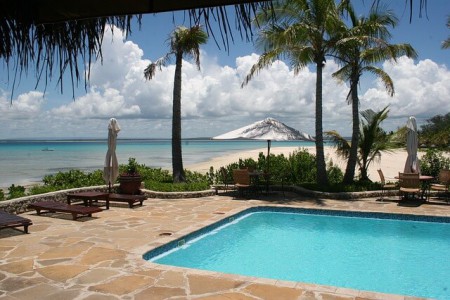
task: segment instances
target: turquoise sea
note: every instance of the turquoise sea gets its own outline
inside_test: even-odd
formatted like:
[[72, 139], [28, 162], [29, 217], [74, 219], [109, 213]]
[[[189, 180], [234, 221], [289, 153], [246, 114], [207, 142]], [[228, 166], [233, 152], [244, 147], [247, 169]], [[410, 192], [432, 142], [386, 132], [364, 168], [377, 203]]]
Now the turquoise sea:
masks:
[[[44, 175], [51, 174], [72, 169], [79, 169], [85, 171], [90, 171], [103, 168], [104, 160], [107, 149], [107, 139], [103, 140], [0, 140], [0, 187], [8, 187], [12, 184], [27, 185], [31, 183], [41, 181]], [[126, 140], [119, 139], [116, 151], [120, 165], [126, 163], [129, 157], [135, 157], [139, 163], [149, 166], [171, 169], [171, 141], [166, 139], [156, 140], [152, 139]], [[267, 141], [235, 140], [223, 141], [204, 139], [190, 139], [183, 141], [182, 149], [184, 166], [206, 161], [212, 158], [231, 153], [267, 147]], [[314, 142], [296, 141], [277, 142], [273, 140], [272, 147], [296, 147], [313, 146]]]

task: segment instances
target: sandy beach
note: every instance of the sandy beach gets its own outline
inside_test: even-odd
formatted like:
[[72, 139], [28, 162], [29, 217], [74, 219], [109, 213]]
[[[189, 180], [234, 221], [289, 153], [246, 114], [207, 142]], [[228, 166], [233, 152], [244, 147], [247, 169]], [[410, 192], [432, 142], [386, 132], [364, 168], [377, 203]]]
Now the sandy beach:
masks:
[[[398, 175], [398, 172], [403, 171], [407, 156], [406, 150], [396, 150], [392, 152], [385, 152], [383, 153], [379, 162], [375, 162], [370, 165], [368, 174], [370, 179], [373, 181], [379, 181], [379, 176], [376, 169], [382, 169], [387, 181]], [[192, 171], [197, 171], [203, 173], [208, 172], [211, 165], [215, 169], [225, 166], [240, 159], [251, 158], [257, 160], [260, 152], [267, 153], [267, 147], [254, 150], [246, 151], [242, 151], [215, 158], [211, 160], [200, 163], [187, 166], [186, 168]], [[344, 171], [345, 171], [346, 162], [337, 156], [334, 147], [325, 147], [325, 156], [327, 162], [331, 160]], [[294, 151], [298, 149], [297, 147], [273, 147], [270, 152], [276, 155], [281, 154], [287, 156]], [[315, 147], [302, 147], [311, 153], [315, 155]], [[425, 153], [423, 152], [419, 152], [419, 158]]]

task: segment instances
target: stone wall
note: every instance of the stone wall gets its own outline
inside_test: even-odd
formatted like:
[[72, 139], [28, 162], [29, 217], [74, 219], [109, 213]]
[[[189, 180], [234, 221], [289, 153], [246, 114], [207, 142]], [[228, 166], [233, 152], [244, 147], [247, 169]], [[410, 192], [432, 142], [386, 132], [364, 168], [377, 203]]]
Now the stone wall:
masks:
[[[0, 201], [0, 209], [9, 213], [19, 214], [28, 211], [28, 205], [35, 202], [44, 201], [49, 201], [66, 202], [67, 194], [71, 193], [91, 191], [108, 192], [108, 188], [104, 186], [99, 186], [79, 188], [71, 189], [24, 197], [8, 200]], [[193, 198], [210, 196], [215, 194], [215, 190], [209, 190], [194, 192], [172, 192], [168, 193], [151, 191], [151, 190], [142, 189], [142, 192], [150, 198], [170, 199]]]
[[[10, 213], [19, 214], [28, 211], [28, 205], [31, 203], [41, 201], [51, 201], [66, 202], [66, 197], [68, 193], [82, 192], [89, 191], [108, 192], [107, 186], [101, 186], [88, 187], [71, 189], [37, 195], [29, 196], [8, 200], [0, 201], [0, 209]], [[293, 192], [304, 196], [308, 196], [316, 198], [345, 200], [377, 197], [381, 197], [381, 191], [355, 192], [329, 193], [313, 191], [296, 186], [271, 186], [271, 189], [281, 191], [281, 190]], [[141, 190], [148, 198], [171, 199], [195, 198], [211, 196], [216, 194], [216, 190], [214, 189], [202, 191], [188, 192], [160, 192], [143, 189]], [[398, 195], [398, 191], [389, 191], [389, 196]]]

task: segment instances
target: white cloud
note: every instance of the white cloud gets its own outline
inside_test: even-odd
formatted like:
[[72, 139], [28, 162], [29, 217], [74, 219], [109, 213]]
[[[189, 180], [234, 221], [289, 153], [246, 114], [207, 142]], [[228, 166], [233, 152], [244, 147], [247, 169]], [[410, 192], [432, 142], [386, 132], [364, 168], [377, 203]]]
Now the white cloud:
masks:
[[31, 91], [20, 95], [15, 99], [11, 100], [5, 93], [0, 96], [0, 115], [5, 119], [27, 119], [32, 118], [38, 116], [41, 112], [42, 106], [44, 103], [43, 93], [35, 91]]
[[[117, 117], [122, 128], [121, 136], [132, 137], [170, 137], [171, 126], [174, 65], [165, 66], [150, 82], [144, 79], [143, 70], [151, 62], [144, 58], [144, 51], [136, 44], [123, 38], [116, 28], [114, 38], [107, 32], [104, 39], [103, 52], [103, 64], [97, 62], [93, 64], [90, 76], [90, 90], [84, 95], [66, 103], [56, 102], [60, 106], [49, 108], [45, 107], [45, 96], [40, 92], [29, 92], [16, 97], [11, 108], [6, 96], [0, 97], [1, 125], [8, 130], [0, 132], [0, 138], [13, 138], [19, 135], [26, 137], [103, 137], [109, 117]], [[182, 109], [184, 137], [212, 136], [237, 128], [268, 116], [274, 117], [287, 124], [314, 135], [315, 95], [315, 72], [313, 67], [303, 69], [296, 77], [284, 62], [279, 61], [259, 73], [242, 89], [241, 84], [251, 67], [258, 60], [258, 55], [252, 54], [236, 58], [234, 66], [221, 66], [207, 53], [201, 52], [201, 72], [190, 61], [183, 61]], [[445, 66], [440, 66], [430, 60], [415, 61], [401, 57], [396, 65], [386, 61], [382, 66], [390, 75], [394, 81], [396, 92], [394, 97], [389, 97], [380, 82], [371, 83], [365, 79], [370, 85], [369, 89], [360, 91], [361, 109], [371, 108], [377, 110], [390, 104], [390, 118], [385, 123], [386, 129], [391, 130], [404, 124], [408, 115], [416, 115], [419, 123], [437, 114], [450, 112], [450, 73]], [[331, 78], [331, 74], [339, 67], [332, 61], [327, 61], [323, 74], [323, 130], [335, 129], [347, 136], [351, 131], [351, 110], [346, 101], [348, 86]], [[35, 118], [39, 117], [42, 124], [37, 131], [35, 124], [29, 120], [25, 122], [19, 120]]]
[[413, 60], [406, 57], [401, 57], [396, 63], [386, 62], [383, 64], [383, 68], [390, 76], [394, 82], [395, 90], [395, 94], [392, 98], [386, 93], [382, 84], [378, 81], [374, 87], [367, 90], [361, 97], [362, 106], [366, 108], [381, 109], [389, 104], [390, 118], [385, 122], [391, 124], [390, 129], [394, 130], [399, 126], [404, 126], [408, 116], [416, 116], [419, 123], [423, 123], [428, 119], [435, 115], [442, 115], [450, 112], [450, 71], [444, 66], [440, 66], [428, 59], [423, 60], [416, 63]]

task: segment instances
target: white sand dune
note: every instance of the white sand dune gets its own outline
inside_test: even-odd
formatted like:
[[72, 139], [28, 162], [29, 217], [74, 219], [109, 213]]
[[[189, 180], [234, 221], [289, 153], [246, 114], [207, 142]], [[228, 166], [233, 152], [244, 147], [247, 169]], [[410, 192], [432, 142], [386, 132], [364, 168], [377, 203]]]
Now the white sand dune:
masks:
[[[370, 179], [374, 181], [379, 181], [377, 169], [382, 169], [387, 180], [392, 179], [399, 174], [397, 173], [403, 171], [407, 156], [406, 150], [396, 150], [392, 152], [383, 152], [380, 161], [372, 163], [369, 167], [368, 174]], [[211, 166], [216, 170], [221, 167], [237, 161], [241, 158], [243, 159], [250, 158], [257, 160], [260, 152], [266, 153], [268, 148], [262, 148], [254, 150], [244, 151], [233, 153], [212, 159], [208, 161], [187, 166], [187, 169], [204, 173], [208, 172]], [[332, 160], [334, 164], [340, 167], [344, 173], [345, 170], [346, 162], [337, 156], [334, 147], [325, 147], [325, 156], [327, 161]], [[276, 155], [283, 153], [286, 157], [295, 150], [300, 149], [296, 147], [273, 147], [270, 152]], [[315, 147], [302, 147], [311, 153], [315, 155]], [[419, 152], [419, 158], [425, 153]]]

